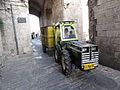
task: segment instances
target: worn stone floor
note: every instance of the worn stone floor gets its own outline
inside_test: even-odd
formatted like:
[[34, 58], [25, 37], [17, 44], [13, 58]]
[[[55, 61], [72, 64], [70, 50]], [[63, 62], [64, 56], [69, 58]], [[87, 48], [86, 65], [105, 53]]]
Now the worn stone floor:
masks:
[[120, 90], [120, 71], [114, 70], [110, 68], [103, 66], [99, 65], [99, 67], [91, 72], [88, 73], [80, 71], [81, 70], [75, 69], [74, 69], [72, 74], [70, 77], [66, 77], [61, 73], [61, 69], [59, 65], [56, 63], [55, 62], [51, 51], [50, 51], [46, 54], [43, 53], [41, 48], [41, 44], [39, 39], [34, 39], [33, 42], [33, 55], [29, 55], [17, 56], [11, 58], [5, 62], [5, 66], [2, 70], [1, 74], [2, 76], [0, 79], [0, 90]]

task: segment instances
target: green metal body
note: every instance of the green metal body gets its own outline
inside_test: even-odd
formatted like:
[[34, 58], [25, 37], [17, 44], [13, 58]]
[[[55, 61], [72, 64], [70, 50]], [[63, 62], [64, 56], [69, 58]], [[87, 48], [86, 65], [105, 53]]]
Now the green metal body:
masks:
[[[63, 52], [61, 51], [64, 50], [64, 49], [68, 51], [72, 60], [71, 62], [77, 67], [82, 70], [86, 71], [87, 70], [95, 69], [98, 65], [98, 61], [99, 57], [98, 49], [97, 45], [90, 44], [85, 42], [79, 42], [78, 39], [77, 32], [75, 26], [75, 22], [73, 21], [62, 21], [58, 23], [55, 26], [55, 47], [59, 52]], [[66, 29], [67, 27], [67, 31]], [[72, 31], [72, 35], [71, 33]], [[65, 35], [66, 33], [66, 37]]]
[[65, 49], [68, 53], [66, 54], [69, 54], [71, 61], [69, 61], [81, 70], [85, 71], [88, 70], [95, 69], [98, 65], [99, 56], [98, 49], [97, 45], [91, 44], [84, 42], [79, 42], [78, 40], [77, 31], [75, 27], [75, 22], [73, 21], [62, 21], [58, 22], [55, 26], [50, 26], [42, 27], [41, 30], [41, 39], [43, 47], [43, 51], [44, 53], [46, 52], [46, 48], [50, 49], [53, 48], [54, 48], [54, 52], [56, 52], [55, 57], [59, 59], [56, 59], [56, 62], [60, 62], [62, 61], [61, 57], [63, 56], [63, 52]]

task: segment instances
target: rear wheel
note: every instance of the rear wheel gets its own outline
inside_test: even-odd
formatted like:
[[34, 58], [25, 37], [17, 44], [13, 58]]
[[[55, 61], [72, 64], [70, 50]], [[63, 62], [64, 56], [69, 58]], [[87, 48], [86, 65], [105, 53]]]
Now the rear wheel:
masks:
[[60, 63], [61, 57], [60, 51], [55, 48], [54, 50], [54, 54], [55, 62]]
[[44, 45], [42, 45], [43, 52], [46, 53], [46, 46]]
[[68, 51], [67, 50], [63, 50], [62, 53], [62, 57], [61, 62], [62, 70], [63, 74], [67, 76], [71, 74], [72, 70], [72, 65], [70, 56]]

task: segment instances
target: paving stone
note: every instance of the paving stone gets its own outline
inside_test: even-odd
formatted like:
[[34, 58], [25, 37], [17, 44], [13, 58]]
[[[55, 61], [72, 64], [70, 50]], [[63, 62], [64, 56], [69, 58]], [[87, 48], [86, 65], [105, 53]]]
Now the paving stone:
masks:
[[36, 47], [34, 47], [38, 53], [32, 56], [28, 56], [23, 58], [13, 59], [6, 61], [6, 65], [2, 70], [2, 77], [0, 80], [0, 90], [119, 90], [120, 88], [120, 80], [119, 74], [120, 76], [120, 71], [115, 70], [101, 65], [99, 65], [99, 67], [91, 72], [83, 72], [78, 69], [74, 69], [72, 74], [68, 77], [64, 76], [61, 72], [61, 66], [56, 63], [55, 62], [53, 56], [49, 55], [42, 53], [42, 50], [41, 45], [36, 44], [38, 40], [39, 39], [34, 39], [34, 43], [32, 44]]

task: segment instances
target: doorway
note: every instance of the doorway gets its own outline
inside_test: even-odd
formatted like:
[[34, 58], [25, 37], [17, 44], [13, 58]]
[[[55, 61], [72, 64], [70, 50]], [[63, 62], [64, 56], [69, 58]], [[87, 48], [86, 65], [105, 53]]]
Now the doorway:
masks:
[[39, 46], [41, 45], [40, 38], [40, 21], [39, 17], [38, 17], [34, 15], [30, 14], [29, 16], [30, 20], [30, 25], [31, 31], [30, 29], [31, 33], [31, 38], [32, 42], [33, 52], [36, 52], [37, 51], [35, 47], [36, 45]]

